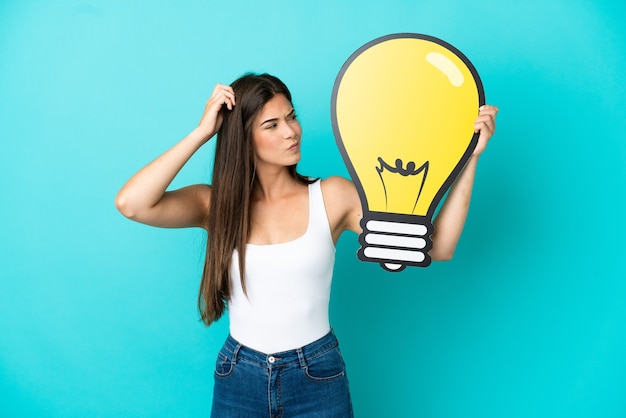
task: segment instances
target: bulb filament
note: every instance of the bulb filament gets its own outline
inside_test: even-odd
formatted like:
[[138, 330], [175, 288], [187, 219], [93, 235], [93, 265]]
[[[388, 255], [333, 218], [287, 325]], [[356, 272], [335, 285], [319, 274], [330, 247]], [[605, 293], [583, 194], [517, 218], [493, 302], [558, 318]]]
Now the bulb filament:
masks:
[[[387, 183], [396, 183], [397, 177], [385, 175], [386, 172], [396, 174], [398, 174], [403, 177], [408, 177], [421, 175], [421, 180], [418, 185], [415, 201], [414, 202], [408, 213], [413, 213], [416, 207], [423, 189], [426, 179], [428, 173], [429, 161], [426, 161], [424, 164], [417, 168], [415, 162], [411, 161], [406, 164], [406, 168], [403, 167], [403, 163], [401, 159], [396, 159], [395, 166], [393, 166], [387, 163], [380, 157], [377, 158], [380, 165], [376, 170], [380, 178], [384, 192], [385, 199], [387, 210], [393, 209], [390, 204], [390, 195], [388, 194], [389, 184], [386, 184], [385, 178], [387, 178]], [[402, 196], [404, 196], [412, 191], [409, 187], [407, 189], [400, 191]], [[410, 184], [403, 181], [400, 185], [403, 189], [405, 185]], [[392, 195], [399, 194], [397, 190]], [[407, 211], [397, 211], [403, 213]]]

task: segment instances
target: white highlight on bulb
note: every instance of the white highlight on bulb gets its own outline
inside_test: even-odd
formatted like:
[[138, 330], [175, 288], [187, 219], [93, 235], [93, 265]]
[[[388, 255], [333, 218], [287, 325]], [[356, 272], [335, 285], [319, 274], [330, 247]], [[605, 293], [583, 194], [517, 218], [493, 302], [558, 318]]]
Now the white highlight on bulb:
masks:
[[464, 82], [464, 77], [459, 68], [447, 57], [440, 53], [436, 52], [431, 52], [426, 55], [427, 61], [438, 69], [447, 76], [451, 84], [455, 87], [460, 87]]

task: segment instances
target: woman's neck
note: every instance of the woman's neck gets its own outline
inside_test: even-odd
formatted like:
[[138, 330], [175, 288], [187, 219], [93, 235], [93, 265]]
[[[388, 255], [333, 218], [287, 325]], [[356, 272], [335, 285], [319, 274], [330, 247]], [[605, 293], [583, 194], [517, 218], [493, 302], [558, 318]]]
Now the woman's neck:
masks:
[[296, 187], [300, 185], [300, 184], [292, 175], [286, 167], [276, 170], [256, 170], [256, 179], [253, 194], [253, 199], [258, 200], [267, 200], [280, 199], [286, 194], [292, 193]]

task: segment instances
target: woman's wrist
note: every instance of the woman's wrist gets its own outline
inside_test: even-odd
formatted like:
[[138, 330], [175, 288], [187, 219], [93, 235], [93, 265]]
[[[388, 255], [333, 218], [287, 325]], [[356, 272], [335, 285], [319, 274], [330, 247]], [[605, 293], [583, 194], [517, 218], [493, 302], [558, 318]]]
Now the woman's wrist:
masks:
[[191, 131], [187, 138], [197, 143], [198, 147], [202, 146], [204, 144], [210, 140], [216, 133], [208, 133], [199, 126], [197, 127]]

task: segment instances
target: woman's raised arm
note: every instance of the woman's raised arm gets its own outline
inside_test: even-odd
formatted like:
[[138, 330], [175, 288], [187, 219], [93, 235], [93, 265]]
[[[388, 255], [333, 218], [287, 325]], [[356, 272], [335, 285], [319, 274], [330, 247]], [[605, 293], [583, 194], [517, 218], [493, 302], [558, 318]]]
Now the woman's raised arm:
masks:
[[478, 143], [473, 154], [460, 175], [453, 185], [434, 222], [435, 231], [432, 237], [433, 246], [429, 254], [433, 260], [445, 261], [452, 258], [461, 235], [468, 213], [473, 186], [477, 163], [480, 155], [485, 149], [495, 130], [495, 123], [498, 107], [486, 105], [481, 107], [478, 118], [475, 123], [475, 131], [480, 133]]
[[198, 126], [188, 136], [143, 168], [130, 178], [117, 194], [115, 201], [116, 206], [123, 215], [138, 222], [161, 227], [181, 227], [204, 226], [206, 217], [208, 215], [211, 190], [208, 185], [195, 185], [172, 191], [165, 191], [176, 175], [198, 149], [217, 133], [221, 126], [223, 118], [222, 113], [224, 104], [229, 111], [235, 106], [234, 92], [230, 86], [218, 84], [206, 104], [202, 118]]

